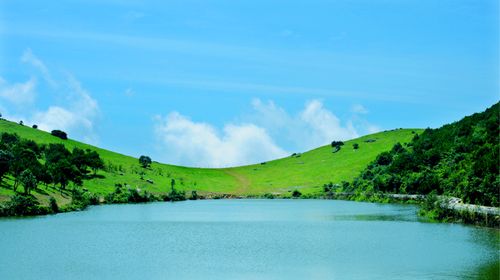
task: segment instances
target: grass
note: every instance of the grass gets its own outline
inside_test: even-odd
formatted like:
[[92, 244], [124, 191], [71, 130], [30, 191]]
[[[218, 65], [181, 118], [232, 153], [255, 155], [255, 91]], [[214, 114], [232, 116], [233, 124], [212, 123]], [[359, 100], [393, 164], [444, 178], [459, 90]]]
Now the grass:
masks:
[[[141, 168], [136, 158], [106, 150], [73, 140], [62, 140], [46, 132], [4, 120], [0, 120], [0, 132], [16, 133], [23, 138], [31, 139], [40, 144], [57, 143], [63, 143], [70, 150], [76, 147], [83, 149], [91, 149], [97, 151], [106, 164], [106, 170], [98, 172], [98, 177], [84, 182], [83, 187], [94, 193], [104, 195], [113, 191], [117, 182], [157, 194], [167, 193], [170, 189], [170, 179], [176, 179], [176, 188], [188, 192], [195, 190], [200, 194], [212, 193], [242, 195], [260, 195], [266, 193], [270, 193], [286, 195], [296, 189], [305, 194], [310, 193], [320, 192], [323, 184], [330, 182], [337, 183], [344, 181], [350, 181], [376, 157], [381, 152], [390, 150], [396, 142], [405, 143], [410, 141], [415, 134], [422, 131], [417, 129], [400, 129], [378, 133], [347, 141], [340, 151], [333, 153], [331, 146], [325, 146], [303, 153], [299, 156], [289, 157], [252, 165], [220, 169], [210, 168], [197, 168], [185, 167], [154, 162], [148, 170]], [[68, 197], [55, 189], [42, 187], [35, 195], [44, 203], [48, 202], [49, 196], [54, 196], [62, 206], [70, 201]], [[14, 194], [13, 190], [9, 187], [11, 178], [6, 178], [4, 183], [0, 188], [0, 200], [6, 200], [9, 196]], [[359, 149], [353, 149], [353, 143], [359, 143]], [[373, 138], [376, 142], [364, 142]], [[147, 179], [154, 182], [148, 184]]]

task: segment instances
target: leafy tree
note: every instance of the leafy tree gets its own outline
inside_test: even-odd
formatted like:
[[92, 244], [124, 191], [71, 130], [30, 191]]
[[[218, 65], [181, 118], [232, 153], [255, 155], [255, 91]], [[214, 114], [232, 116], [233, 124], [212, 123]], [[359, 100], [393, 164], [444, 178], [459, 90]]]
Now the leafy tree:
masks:
[[297, 198], [301, 196], [302, 194], [300, 191], [296, 190], [295, 189], [292, 193], [292, 197]]
[[357, 150], [359, 148], [359, 144], [358, 143], [354, 143], [353, 145], [353, 149]]
[[67, 160], [71, 158], [71, 154], [66, 148], [63, 144], [49, 144], [49, 145], [45, 150], [45, 157], [46, 163], [52, 164], [62, 160]]
[[139, 159], [139, 162], [143, 168], [147, 168], [151, 165], [152, 161], [150, 157], [148, 156], [141, 155]]
[[35, 154], [32, 150], [18, 146], [15, 146], [13, 150], [12, 149], [13, 159], [10, 165], [10, 172], [15, 178], [14, 186], [13, 187], [14, 191], [16, 191], [18, 186], [21, 173], [25, 170], [28, 169], [32, 170], [40, 168], [40, 164], [37, 159]]
[[68, 139], [67, 134], [66, 132], [59, 130], [52, 130], [51, 133], [52, 135], [61, 139], [66, 140]]
[[85, 174], [87, 173], [87, 168], [89, 164], [89, 161], [86, 152], [83, 150], [78, 148], [74, 148], [71, 155], [71, 164], [75, 166], [80, 172], [80, 173]]
[[104, 162], [96, 151], [93, 151], [87, 150], [87, 155], [86, 153], [88, 166], [93, 170], [94, 176], [97, 172], [97, 170], [105, 168], [104, 167]]
[[343, 147], [344, 143], [345, 142], [339, 141], [332, 141], [331, 144], [332, 149], [333, 147], [333, 151], [334, 153], [339, 151], [342, 145]]
[[57, 213], [59, 212], [59, 208], [57, 202], [55, 198], [51, 196], [49, 200], [49, 206], [53, 213]]
[[0, 142], [5, 145], [9, 147], [12, 147], [18, 143], [19, 143], [20, 139], [18, 135], [17, 134], [7, 133], [2, 133]]
[[51, 164], [50, 164], [48, 169], [51, 175], [52, 180], [55, 184], [59, 184], [61, 188], [61, 191], [66, 189], [67, 185], [71, 182], [73, 182], [78, 185], [80, 185], [82, 181], [81, 174], [75, 166], [71, 164], [68, 160], [63, 159]]
[[4, 175], [9, 171], [11, 164], [13, 160], [13, 156], [11, 152], [7, 150], [0, 150], [0, 185], [1, 183]]
[[22, 172], [21, 172], [19, 180], [23, 186], [24, 188], [25, 194], [30, 194], [30, 191], [36, 189], [38, 182], [36, 178], [29, 168], [27, 169]]
[[171, 181], [170, 186], [171, 184], [171, 191], [174, 192], [175, 190], [175, 186], [176, 182], [174, 178], [172, 178]]

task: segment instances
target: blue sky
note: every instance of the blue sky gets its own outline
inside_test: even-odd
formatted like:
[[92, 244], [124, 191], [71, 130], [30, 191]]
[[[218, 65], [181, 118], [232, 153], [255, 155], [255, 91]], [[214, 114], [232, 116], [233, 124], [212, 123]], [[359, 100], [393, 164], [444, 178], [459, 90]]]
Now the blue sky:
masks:
[[434, 0], [254, 1], [20, 1], [7, 0], [0, 3], [0, 112], [9, 119], [38, 124], [44, 130], [65, 129], [71, 137], [134, 156], [146, 154], [159, 161], [194, 166], [229, 166], [262, 161], [310, 149], [337, 139], [348, 139], [376, 131], [404, 127], [437, 127], [486, 108], [499, 100], [499, 1]]

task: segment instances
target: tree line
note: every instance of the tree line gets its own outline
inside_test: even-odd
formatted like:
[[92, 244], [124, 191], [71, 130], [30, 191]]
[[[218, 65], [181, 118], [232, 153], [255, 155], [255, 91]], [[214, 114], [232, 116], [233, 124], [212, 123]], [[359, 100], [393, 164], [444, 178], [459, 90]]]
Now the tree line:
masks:
[[499, 102], [483, 112], [474, 114], [454, 123], [446, 125], [437, 129], [426, 129], [421, 135], [415, 135], [412, 141], [404, 146], [398, 143], [389, 151], [379, 154], [375, 160], [353, 181], [352, 190], [367, 192], [384, 192], [410, 194], [432, 194], [459, 197], [466, 203], [500, 207], [500, 198], [499, 154], [500, 148], [499, 125]]
[[12, 189], [17, 193], [19, 186], [23, 187], [24, 194], [29, 194], [41, 184], [58, 186], [62, 192], [71, 182], [76, 186], [81, 186], [84, 180], [96, 175], [97, 171], [104, 167], [104, 163], [97, 152], [89, 149], [84, 150], [79, 148], [75, 148], [71, 151], [66, 148], [63, 144], [46, 144], [39, 145], [35, 141], [21, 138], [16, 134], [6, 133], [0, 134], [0, 184], [2, 184], [5, 177], [10, 175], [13, 179]]

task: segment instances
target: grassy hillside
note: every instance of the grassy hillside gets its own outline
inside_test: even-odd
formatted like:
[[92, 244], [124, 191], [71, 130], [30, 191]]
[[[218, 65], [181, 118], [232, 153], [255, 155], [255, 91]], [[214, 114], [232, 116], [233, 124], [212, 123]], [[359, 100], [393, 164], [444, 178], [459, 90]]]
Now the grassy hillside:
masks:
[[[192, 168], [158, 163], [154, 162], [149, 169], [141, 168], [136, 158], [113, 152], [72, 140], [62, 140], [45, 132], [0, 119], [0, 132], [17, 133], [20, 137], [35, 140], [38, 144], [63, 143], [69, 149], [77, 148], [97, 150], [107, 167], [99, 172], [100, 177], [84, 181], [83, 187], [94, 193], [102, 195], [111, 192], [115, 189], [115, 184], [119, 183], [155, 193], [167, 193], [170, 189], [170, 182], [173, 177], [177, 183], [176, 188], [189, 192], [194, 189], [200, 193], [219, 193], [241, 195], [254, 195], [266, 193], [275, 193], [284, 194], [298, 188], [303, 193], [318, 192], [323, 184], [329, 182], [338, 183], [342, 181], [350, 181], [382, 152], [390, 150], [395, 143], [399, 142], [403, 143], [408, 142], [421, 130], [402, 129], [378, 133], [346, 142], [339, 152], [333, 154], [331, 146], [324, 146], [302, 154], [259, 164], [230, 168], [215, 169], [207, 168]], [[48, 200], [49, 195], [53, 196], [62, 204], [69, 202], [69, 198], [59, 194], [56, 189], [42, 187], [35, 194], [42, 202]], [[0, 188], [0, 199], [6, 199], [13, 194], [8, 182], [13, 179], [8, 177]], [[353, 150], [353, 143], [359, 143], [359, 149]], [[364, 142], [369, 139], [377, 140], [373, 142]], [[147, 183], [148, 178], [154, 183]]]

